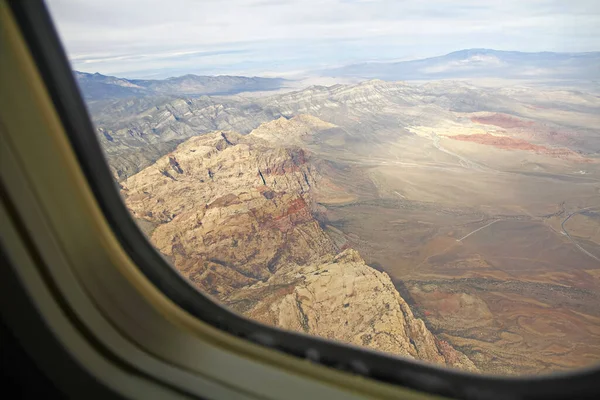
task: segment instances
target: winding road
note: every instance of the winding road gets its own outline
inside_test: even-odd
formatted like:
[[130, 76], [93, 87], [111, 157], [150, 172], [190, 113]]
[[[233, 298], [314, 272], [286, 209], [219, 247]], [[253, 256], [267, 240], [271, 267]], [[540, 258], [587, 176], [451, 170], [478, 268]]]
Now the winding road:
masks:
[[581, 251], [587, 255], [600, 262], [600, 258], [589, 252], [577, 243], [571, 236], [565, 228], [564, 226], [567, 221], [574, 215], [578, 214], [582, 212], [592, 210], [597, 208], [599, 207], [587, 207], [574, 212], [573, 212], [566, 217], [561, 224], [561, 228], [564, 235], [565, 234], [574, 245]]

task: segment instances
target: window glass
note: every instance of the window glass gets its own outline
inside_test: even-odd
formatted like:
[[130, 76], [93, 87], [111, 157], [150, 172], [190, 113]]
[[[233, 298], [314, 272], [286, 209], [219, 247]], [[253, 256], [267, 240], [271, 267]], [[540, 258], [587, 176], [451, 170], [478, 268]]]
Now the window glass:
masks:
[[462, 370], [499, 375], [543, 374], [588, 366], [600, 360], [600, 51], [600, 2], [513, 1], [477, 3], [470, 1], [283, 1], [94, 1], [52, 0], [47, 3], [62, 38], [112, 172], [128, 209], [152, 244], [192, 285], [232, 310], [266, 324]]

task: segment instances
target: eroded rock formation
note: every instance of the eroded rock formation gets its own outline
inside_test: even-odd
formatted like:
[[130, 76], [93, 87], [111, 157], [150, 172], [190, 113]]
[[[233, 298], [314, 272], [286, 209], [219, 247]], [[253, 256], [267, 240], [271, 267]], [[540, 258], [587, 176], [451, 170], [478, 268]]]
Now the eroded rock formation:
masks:
[[[306, 135], [318, 135], [320, 131], [336, 127], [312, 117], [301, 116], [270, 122], [245, 137], [233, 132], [215, 132], [189, 139], [170, 154], [159, 159], [156, 163], [124, 181], [122, 192], [128, 206], [136, 218], [150, 222], [157, 227], [150, 232], [151, 240], [182, 274], [200, 289], [247, 316], [268, 324], [430, 362], [474, 370], [475, 366], [466, 356], [432, 334], [421, 320], [416, 318], [387, 275], [368, 266], [356, 250], [350, 249], [340, 250], [314, 218], [320, 207], [315, 199], [327, 195], [335, 184], [319, 172], [318, 163], [310, 153], [298, 146], [295, 138]], [[278, 140], [270, 140], [270, 132], [276, 132]], [[283, 147], [275, 143], [289, 143]]]

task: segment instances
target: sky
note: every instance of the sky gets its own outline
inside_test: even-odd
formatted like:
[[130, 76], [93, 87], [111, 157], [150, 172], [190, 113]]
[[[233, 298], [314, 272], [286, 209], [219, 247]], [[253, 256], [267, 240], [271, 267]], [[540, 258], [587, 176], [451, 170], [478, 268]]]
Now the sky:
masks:
[[575, 52], [600, 51], [600, 0], [299, 0], [46, 0], [74, 69], [129, 78], [161, 78], [188, 74], [298, 77], [315, 70], [366, 61], [407, 60], [436, 56], [467, 48], [487, 48], [499, 50]]

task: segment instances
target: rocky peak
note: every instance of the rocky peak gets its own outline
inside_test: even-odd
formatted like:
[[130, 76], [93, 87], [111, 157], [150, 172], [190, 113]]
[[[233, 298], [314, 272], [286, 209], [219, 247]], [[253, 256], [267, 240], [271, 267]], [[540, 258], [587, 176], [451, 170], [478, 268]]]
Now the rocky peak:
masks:
[[157, 225], [150, 235], [153, 243], [195, 286], [247, 316], [272, 325], [408, 357], [473, 370], [474, 366], [468, 358], [448, 344], [437, 340], [421, 320], [414, 317], [410, 308], [397, 292], [388, 275], [368, 266], [356, 250], [346, 248], [342, 253], [313, 216], [317, 209], [314, 193], [320, 186], [333, 187], [320, 173], [312, 155], [300, 146], [277, 146], [262, 138], [270, 136], [290, 137], [310, 133], [333, 126], [311, 116], [300, 116], [292, 119], [281, 119], [265, 124], [245, 137], [234, 132], [219, 131], [189, 139], [153, 165], [124, 181], [122, 192], [133, 215]]
[[122, 193], [135, 216], [159, 224], [152, 234], [152, 240], [163, 253], [171, 258], [176, 266], [202, 288], [215, 295], [221, 296], [238, 287], [241, 281], [246, 284], [266, 279], [285, 262], [305, 263], [327, 254], [335, 254], [336, 248], [312, 216], [313, 201], [309, 191], [322, 179], [310, 162], [310, 157], [304, 149], [296, 147], [265, 147], [263, 142], [231, 132], [216, 132], [187, 140], [169, 155], [124, 182]]
[[306, 114], [301, 114], [289, 119], [284, 117], [262, 124], [251, 132], [248, 136], [259, 138], [278, 145], [302, 144], [302, 139], [310, 135], [316, 135], [325, 130], [338, 127], [336, 125], [326, 122], [314, 116]]
[[355, 249], [349, 249], [335, 256], [326, 256], [308, 265], [289, 265], [282, 268], [266, 281], [240, 289], [225, 299], [226, 303], [253, 319], [283, 328], [319, 336], [402, 356], [474, 371], [476, 367], [468, 358], [445, 342], [437, 340], [420, 319], [415, 318], [407, 303], [399, 295], [387, 274], [368, 267]]

